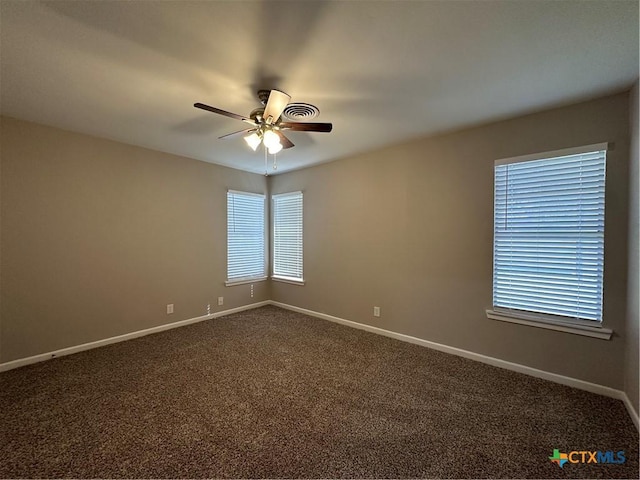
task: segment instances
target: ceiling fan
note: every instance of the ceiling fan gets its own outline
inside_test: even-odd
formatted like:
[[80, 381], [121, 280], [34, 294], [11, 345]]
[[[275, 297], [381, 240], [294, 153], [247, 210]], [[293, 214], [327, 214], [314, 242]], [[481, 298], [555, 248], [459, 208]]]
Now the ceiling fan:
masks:
[[[274, 88], [273, 90], [259, 90], [258, 95], [263, 107], [255, 109], [247, 117], [201, 103], [195, 103], [194, 107], [242, 121], [249, 124], [249, 128], [221, 136], [220, 139], [226, 139], [244, 135], [245, 142], [255, 151], [262, 142], [270, 154], [276, 154], [281, 150], [290, 148], [295, 145], [281, 132], [287, 130], [313, 132], [332, 132], [332, 123], [302, 122], [284, 122], [281, 117], [288, 105], [291, 97], [287, 94]], [[296, 104], [308, 109], [305, 114], [310, 111], [318, 113], [317, 108], [306, 104]]]

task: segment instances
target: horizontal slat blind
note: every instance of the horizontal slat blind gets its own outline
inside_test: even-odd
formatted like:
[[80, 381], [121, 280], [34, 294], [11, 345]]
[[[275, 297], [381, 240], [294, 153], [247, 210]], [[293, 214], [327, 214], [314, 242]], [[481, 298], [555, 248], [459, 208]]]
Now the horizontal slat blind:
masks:
[[273, 196], [273, 217], [274, 221], [273, 248], [273, 276], [285, 277], [302, 280], [303, 276], [303, 195], [301, 191]]
[[266, 276], [265, 261], [265, 199], [264, 195], [233, 191], [228, 191], [227, 196], [227, 275], [228, 281], [238, 281]]
[[596, 321], [602, 321], [602, 301], [604, 254], [605, 176], [606, 150], [559, 157], [495, 165], [493, 305], [497, 307]]

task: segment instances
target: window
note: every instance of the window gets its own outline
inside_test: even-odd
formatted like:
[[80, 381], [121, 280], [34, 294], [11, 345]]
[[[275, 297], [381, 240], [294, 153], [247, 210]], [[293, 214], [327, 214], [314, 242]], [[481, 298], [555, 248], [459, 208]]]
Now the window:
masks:
[[273, 278], [301, 283], [303, 279], [303, 196], [302, 192], [273, 195]]
[[227, 284], [240, 283], [244, 281], [253, 281], [266, 278], [265, 253], [265, 195], [234, 191], [228, 191], [227, 198]]
[[493, 313], [501, 312], [543, 322], [601, 328], [604, 259], [605, 183], [606, 143], [583, 148], [497, 161], [495, 165], [494, 232]]

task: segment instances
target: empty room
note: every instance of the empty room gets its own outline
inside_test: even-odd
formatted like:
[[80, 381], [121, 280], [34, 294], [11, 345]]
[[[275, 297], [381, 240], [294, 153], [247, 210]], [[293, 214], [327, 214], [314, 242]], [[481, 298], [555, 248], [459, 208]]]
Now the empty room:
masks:
[[639, 1], [426, 1], [71, 1], [1, 0], [0, 15], [0, 478], [639, 478], [639, 59]]

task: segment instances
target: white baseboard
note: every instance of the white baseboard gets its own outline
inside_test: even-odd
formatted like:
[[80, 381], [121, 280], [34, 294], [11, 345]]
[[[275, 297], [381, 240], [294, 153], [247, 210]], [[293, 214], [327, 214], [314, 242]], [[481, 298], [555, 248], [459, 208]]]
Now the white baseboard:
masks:
[[410, 343], [466, 358], [483, 363], [528, 375], [594, 393], [622, 400], [637, 429], [640, 429], [638, 416], [625, 392], [601, 385], [549, 372], [488, 356], [407, 335], [352, 321], [326, 314], [270, 300], [270, 304], [279, 307], [318, 318], [374, 333]]
[[11, 361], [0, 364], [0, 372], [6, 371], [28, 365], [79, 352], [133, 339], [136, 338], [196, 323], [203, 321], [228, 315], [242, 311], [269, 305], [271, 301], [263, 301], [206, 315], [183, 320], [125, 334], [61, 349]]
[[214, 313], [212, 318], [217, 318], [244, 311], [262, 307], [264, 306], [271, 305], [271, 300], [266, 300], [264, 301], [258, 302], [222, 311]]

